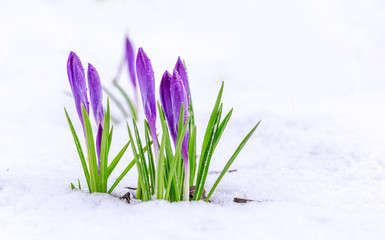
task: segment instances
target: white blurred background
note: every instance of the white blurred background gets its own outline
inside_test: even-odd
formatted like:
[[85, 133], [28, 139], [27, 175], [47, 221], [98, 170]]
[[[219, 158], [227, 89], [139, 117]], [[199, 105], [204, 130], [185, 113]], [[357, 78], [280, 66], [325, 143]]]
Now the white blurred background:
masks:
[[[1, 0], [0, 5], [0, 190], [0, 232], [10, 238], [51, 238], [57, 235], [69, 238], [86, 237], [84, 229], [91, 225], [101, 230], [100, 218], [111, 217], [102, 225], [114, 230], [114, 234], [103, 231], [90, 233], [96, 238], [140, 236], [140, 224], [148, 223], [153, 230], [147, 238], [174, 239], [181, 236], [170, 230], [174, 227], [188, 234], [184, 239], [200, 236], [228, 239], [235, 234], [239, 238], [290, 239], [380, 239], [384, 234], [385, 193], [385, 2], [380, 0], [346, 1], [314, 1], [296, 0], [250, 1], [198, 0], [194, 1], [54, 0]], [[220, 170], [252, 125], [262, 118], [261, 125], [233, 166], [238, 172], [225, 177], [212, 198], [218, 205], [191, 204], [171, 205], [160, 203], [126, 205], [113, 198], [70, 192], [68, 182], [84, 179], [63, 111], [66, 106], [74, 122], [77, 118], [73, 100], [63, 93], [70, 90], [66, 73], [66, 63], [69, 51], [76, 51], [85, 66], [89, 61], [97, 68], [104, 84], [110, 87], [123, 53], [124, 34], [129, 35], [136, 47], [143, 47], [152, 61], [157, 83], [165, 70], [172, 70], [178, 55], [185, 59], [188, 68], [193, 99], [201, 137], [221, 81], [225, 81], [224, 102], [226, 110], [235, 107], [233, 117], [213, 159], [213, 170]], [[233, 196], [270, 201], [241, 207], [230, 203]], [[120, 125], [116, 129], [116, 151], [127, 138], [126, 129]], [[136, 184], [135, 173], [130, 174], [116, 191], [123, 194], [125, 186]], [[126, 68], [119, 82], [131, 92]], [[69, 232], [65, 230], [68, 225], [76, 230]], [[208, 186], [214, 182], [213, 177], [208, 180]], [[131, 225], [131, 232], [123, 231]], [[157, 220], [162, 221], [162, 226], [157, 225]]]

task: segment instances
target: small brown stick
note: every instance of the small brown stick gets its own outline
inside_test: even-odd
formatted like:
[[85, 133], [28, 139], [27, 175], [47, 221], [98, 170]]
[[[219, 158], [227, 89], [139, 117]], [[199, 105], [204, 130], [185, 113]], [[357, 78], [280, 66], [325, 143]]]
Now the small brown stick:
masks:
[[[233, 202], [238, 203], [243, 203], [254, 202], [255, 200], [246, 199], [240, 198], [235, 198], [234, 197]], [[260, 202], [259, 200], [258, 202]]]
[[131, 199], [130, 194], [132, 193], [128, 192], [127, 193], [123, 195], [123, 196], [118, 199], [123, 200], [124, 200], [128, 203], [130, 203]]

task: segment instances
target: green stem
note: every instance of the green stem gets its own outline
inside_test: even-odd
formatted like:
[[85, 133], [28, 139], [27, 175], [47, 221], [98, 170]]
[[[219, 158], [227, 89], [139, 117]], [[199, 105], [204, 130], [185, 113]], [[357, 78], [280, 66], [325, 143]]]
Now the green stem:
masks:
[[185, 172], [184, 180], [183, 195], [183, 201], [189, 201], [189, 193], [190, 191], [189, 184], [190, 186], [189, 181], [190, 183], [189, 178], [190, 171], [189, 168], [189, 164], [185, 164], [184, 172]]

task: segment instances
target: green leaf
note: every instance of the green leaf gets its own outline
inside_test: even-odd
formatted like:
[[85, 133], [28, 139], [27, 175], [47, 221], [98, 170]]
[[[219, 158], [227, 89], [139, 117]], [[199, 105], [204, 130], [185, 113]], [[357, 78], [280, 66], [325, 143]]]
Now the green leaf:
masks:
[[178, 190], [181, 194], [182, 193], [183, 181], [182, 183], [183, 173], [183, 161], [181, 155], [183, 154], [180, 154], [178, 158], [175, 160], [177, 161], [176, 168], [176, 179], [178, 183]]
[[194, 125], [191, 130], [191, 124], [190, 127], [189, 146], [189, 155], [190, 173], [190, 187], [193, 186], [194, 179], [195, 175], [196, 165], [196, 126]]
[[128, 143], [124, 146], [113, 160], [109, 166], [107, 170], [107, 178], [111, 175], [112, 171], [113, 171], [120, 160], [128, 147], [130, 143], [130, 141], [128, 141]]
[[88, 169], [83, 152], [81, 145], [78, 138], [75, 130], [68, 114], [65, 108], [64, 108], [67, 120], [71, 130], [73, 137], [78, 153], [83, 169], [89, 191], [89, 192], [93, 192], [91, 190], [90, 177]]
[[144, 153], [143, 149], [139, 132], [135, 121], [133, 120], [134, 129], [136, 138], [137, 146], [138, 146], [139, 158], [141, 161], [141, 165], [143, 166], [144, 174], [143, 176], [145, 185], [142, 185], [143, 191], [147, 191], [147, 193], [150, 197], [151, 196], [151, 192], [150, 185], [148, 170]]
[[81, 186], [79, 178], [78, 179], [78, 186], [79, 190], [81, 190]]
[[255, 126], [248, 134], [243, 140], [238, 147], [225, 166], [220, 175], [214, 184], [210, 191], [205, 200], [206, 202], [209, 201], [210, 198], [217, 186], [234, 161], [235, 159], [246, 143], [252, 135], [260, 123], [262, 121], [259, 121]]
[[132, 114], [134, 120], [136, 121], [137, 119], [137, 115], [136, 110], [133, 103], [132, 102], [132, 101], [126, 93], [118, 83], [119, 82], [115, 81], [113, 83], [114, 85], [124, 97]]
[[[181, 156], [182, 155], [181, 152], [182, 145], [187, 128], [190, 118], [188, 118], [185, 125], [183, 127], [181, 131], [181, 133], [177, 138], [177, 142], [175, 150], [175, 154], [172, 160], [170, 169], [169, 170], [167, 181], [166, 193], [165, 194], [165, 199], [168, 199], [170, 192], [171, 182], [174, 174], [176, 170], [177, 161]], [[179, 183], [178, 185], [182, 184], [183, 186], [183, 183]]]
[[111, 130], [109, 134], [108, 145], [108, 152], [109, 152], [112, 140], [113, 130], [113, 128], [115, 127], [111, 126]]
[[208, 170], [213, 152], [214, 141], [217, 129], [220, 115], [217, 115], [217, 116], [214, 122], [212, 131], [210, 135], [210, 139], [208, 143], [208, 145], [205, 152], [203, 156], [201, 156], [200, 163], [201, 167], [202, 165], [200, 176], [197, 180], [197, 184], [196, 189], [194, 193], [194, 200], [200, 200], [202, 196], [204, 189], [205, 182], [207, 177]]
[[[127, 127], [131, 143], [133, 153], [135, 157], [135, 162], [137, 166], [138, 172], [138, 188], [137, 195], [142, 193], [139, 190], [140, 186], [146, 185], [145, 184], [145, 173], [143, 167], [141, 163], [135, 146], [135, 142], [133, 137], [132, 136], [130, 128], [127, 122]], [[150, 200], [150, 196], [149, 196], [147, 191], [142, 191], [143, 195], [143, 200], [145, 201]]]
[[91, 188], [92, 192], [96, 192], [100, 190], [99, 182], [100, 184], [99, 177], [97, 163], [97, 159], [96, 155], [95, 148], [94, 140], [91, 126], [89, 118], [84, 106], [83, 104], [82, 107], [82, 112], [84, 124], [86, 139], [88, 158], [90, 169]]
[[[202, 178], [203, 170], [205, 162], [204, 163], [205, 158], [205, 154], [207, 151], [209, 141], [212, 137], [213, 131], [214, 121], [216, 120], [218, 112], [218, 108], [219, 108], [222, 95], [223, 91], [224, 84], [223, 81], [219, 92], [213, 109], [207, 126], [205, 134], [203, 144], [202, 142], [201, 156], [198, 169], [197, 175], [196, 190], [200, 185], [200, 183]], [[194, 197], [194, 201], [196, 198], [197, 190], [196, 192], [195, 190]]]
[[[135, 157], [116, 180], [108, 192], [110, 194], [120, 182], [124, 177], [130, 170], [136, 162], [135, 161]], [[120, 155], [124, 148], [127, 148], [130, 142], [131, 141], [129, 141], [114, 160], [110, 165], [109, 169], [115, 161], [116, 158]], [[145, 152], [146, 152], [148, 148], [147, 146], [142, 150]], [[112, 167], [110, 174], [112, 173], [113, 169]], [[149, 143], [152, 144], [152, 142]], [[150, 145], [149, 147], [151, 147]]]
[[226, 116], [222, 122], [223, 123], [220, 123], [220, 119], [222, 112], [222, 103], [219, 109], [219, 112], [215, 121], [213, 134], [209, 146], [207, 154], [205, 157], [202, 178], [197, 192], [196, 200], [202, 199], [201, 198], [203, 193], [204, 187], [206, 180], [212, 156], [218, 143], [229, 120], [232, 114], [232, 108], [230, 111]]
[[110, 195], [115, 188], [120, 182], [123, 178], [130, 170], [135, 164], [135, 158], [134, 158], [121, 174], [116, 180], [112, 186], [109, 190], [108, 192]]
[[217, 130], [219, 126], [220, 119], [222, 111], [222, 103], [219, 109], [217, 116], [215, 119], [210, 139], [208, 144], [208, 148], [207, 148], [203, 158], [203, 168], [200, 183], [197, 187], [195, 192], [194, 195], [195, 198], [195, 193], [197, 193], [196, 198], [196, 200], [202, 199], [202, 195], [204, 190], [204, 186], [206, 181], [207, 175], [214, 149], [215, 142], [214, 142]]
[[[160, 102], [158, 100], [158, 107], [161, 123], [162, 123], [162, 127], [166, 125], [165, 132], [166, 130], [165, 137], [166, 137], [165, 148], [166, 155], [164, 161], [164, 186], [167, 186], [167, 182], [168, 178], [169, 170], [171, 168], [171, 164], [173, 157], [172, 146], [167, 125], [168, 127], [165, 117], [163, 109], [161, 106]], [[176, 175], [174, 172], [171, 184], [170, 195], [168, 199], [165, 199], [172, 202], [174, 201], [178, 201], [180, 200], [180, 196], [178, 186], [176, 179]]]
[[148, 201], [145, 199], [143, 199], [142, 189], [141, 185], [142, 186], [140, 177], [138, 175], [138, 180], [136, 194], [136, 199], [141, 199], [143, 201]]
[[233, 109], [231, 109], [227, 115], [225, 117], [219, 126], [217, 131], [216, 134], [214, 141], [214, 151], [216, 147], [226, 127], [229, 121], [233, 111]]
[[164, 171], [164, 159], [165, 147], [166, 139], [168, 134], [167, 127], [167, 126], [164, 121], [162, 124], [163, 132], [160, 149], [159, 155], [159, 159], [157, 167], [157, 199], [163, 199], [163, 195], [164, 187], [163, 189]]
[[109, 147], [110, 141], [109, 143], [110, 129], [110, 114], [109, 101], [107, 97], [107, 111], [104, 117], [104, 121], [102, 135], [100, 153], [100, 172], [101, 192], [107, 192], [107, 185], [108, 173], [107, 169], [108, 159]]
[[[155, 178], [155, 168], [154, 159], [151, 147], [149, 147], [147, 152], [149, 168], [149, 172], [148, 170], [150, 176], [152, 195], [155, 194], [156, 187]], [[148, 123], [145, 119], [144, 123], [145, 129], [145, 138], [147, 146], [151, 146], [151, 142], [150, 139], [151, 131]]]
[[102, 86], [103, 91], [104, 91], [115, 104], [120, 110], [124, 116], [124, 117], [128, 117], [128, 114], [118, 99], [104, 86]]
[[[176, 173], [177, 177], [177, 181], [179, 186], [179, 191], [182, 192], [183, 182], [183, 168], [184, 170], [183, 164], [184, 166], [183, 159], [183, 154], [180, 154], [180, 157], [177, 158], [177, 165], [176, 169], [177, 169]], [[180, 113], [178, 125], [178, 138], [179, 136], [183, 136], [183, 140], [184, 139], [184, 135], [179, 135], [181, 134], [182, 127], [179, 127], [179, 126], [183, 126], [184, 122], [184, 103], [182, 103]], [[183, 146], [183, 142], [182, 140], [182, 144]]]
[[71, 183], [71, 190], [77, 189], [76, 188], [72, 182]]

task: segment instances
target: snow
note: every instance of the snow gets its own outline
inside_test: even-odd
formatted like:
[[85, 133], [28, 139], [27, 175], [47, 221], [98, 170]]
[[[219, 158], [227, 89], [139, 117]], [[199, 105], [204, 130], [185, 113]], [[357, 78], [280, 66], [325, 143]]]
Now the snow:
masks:
[[[0, 120], [0, 239], [192, 239], [202, 238], [213, 239], [382, 239], [385, 232], [385, 93], [385, 3], [378, 0], [354, 1], [341, 0], [307, 1], [301, 0], [289, 1], [222, 1], [86, 0], [82, 1], [44, 0], [0, 2], [0, 104], [2, 112]], [[125, 203], [117, 198], [127, 191], [125, 187], [136, 185], [136, 169], [132, 170], [118, 186], [113, 196], [70, 190], [70, 184], [79, 178], [85, 188], [85, 180], [63, 109], [66, 107], [77, 129], [81, 129], [73, 101], [64, 93], [70, 90], [66, 73], [66, 63], [69, 51], [74, 50], [85, 64], [90, 61], [98, 70], [103, 82], [107, 85], [115, 75], [121, 56], [126, 31], [137, 47], [142, 46], [151, 58], [158, 84], [165, 69], [171, 70], [179, 54], [187, 62], [200, 140], [221, 82], [225, 81], [223, 101], [227, 111], [234, 107], [233, 116], [213, 158], [211, 170], [221, 170], [241, 140], [258, 120], [263, 119], [260, 126], [232, 166], [237, 172], [226, 174], [212, 197], [213, 203], [169, 203], [161, 201]], [[123, 123], [115, 126], [112, 150], [114, 155], [129, 137]], [[109, 183], [118, 176], [132, 158], [127, 154], [113, 174]], [[259, 201], [240, 205], [231, 202], [235, 196]], [[125, 70], [119, 82], [129, 90], [129, 81]], [[217, 176], [210, 174], [206, 187], [210, 188]], [[112, 110], [121, 119], [117, 109]]]

